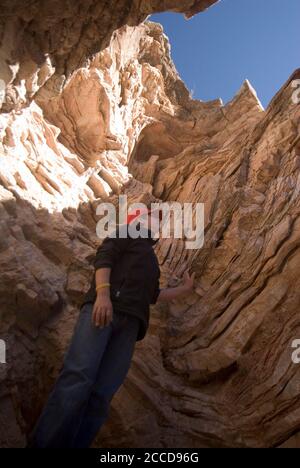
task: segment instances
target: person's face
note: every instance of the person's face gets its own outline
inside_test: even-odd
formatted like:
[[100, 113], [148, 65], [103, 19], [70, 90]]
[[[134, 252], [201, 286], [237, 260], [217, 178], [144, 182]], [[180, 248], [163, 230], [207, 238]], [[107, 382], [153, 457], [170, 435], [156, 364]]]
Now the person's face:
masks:
[[159, 231], [160, 213], [161, 212], [155, 211], [157, 212], [149, 213], [148, 214], [148, 227], [151, 231], [153, 235], [156, 235]]
[[155, 235], [159, 230], [159, 219], [157, 211], [156, 213], [146, 213], [140, 216], [139, 219], [140, 224], [144, 227], [151, 230], [152, 235]]

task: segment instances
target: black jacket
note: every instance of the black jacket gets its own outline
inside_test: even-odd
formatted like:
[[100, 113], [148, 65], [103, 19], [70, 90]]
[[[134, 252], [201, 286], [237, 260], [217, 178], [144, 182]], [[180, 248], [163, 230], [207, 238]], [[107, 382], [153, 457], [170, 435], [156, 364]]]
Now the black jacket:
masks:
[[[158, 260], [152, 246], [159, 240], [151, 238], [151, 231], [147, 230], [142, 231], [148, 236], [147, 238], [139, 237], [135, 239], [129, 236], [127, 225], [122, 225], [116, 229], [116, 238], [111, 235], [105, 238], [100, 246], [97, 250], [94, 262], [95, 270], [105, 267], [111, 267], [110, 284], [110, 294], [113, 307], [125, 313], [132, 314], [140, 319], [140, 327], [137, 338], [137, 341], [144, 339], [149, 323], [149, 305], [156, 303], [160, 290], [159, 282], [160, 274], [160, 270]], [[94, 273], [90, 288], [86, 294], [82, 306], [87, 302], [94, 303], [96, 299], [95, 280], [95, 275]], [[120, 234], [122, 232], [126, 237], [122, 238]]]

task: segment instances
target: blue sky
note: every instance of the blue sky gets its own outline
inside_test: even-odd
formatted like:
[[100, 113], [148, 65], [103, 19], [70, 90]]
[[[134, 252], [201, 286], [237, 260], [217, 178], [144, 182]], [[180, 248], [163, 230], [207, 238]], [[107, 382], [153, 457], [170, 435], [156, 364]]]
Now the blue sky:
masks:
[[300, 67], [300, 0], [221, 0], [218, 4], [214, 5], [210, 9], [187, 20], [181, 14], [171, 13], [163, 13], [152, 15], [148, 20], [155, 21], [162, 24], [171, 44], [171, 55], [179, 74], [189, 89], [193, 91], [194, 98], [206, 101], [221, 97], [225, 103], [231, 100], [247, 77], [256, 90], [259, 98], [265, 107], [295, 69]]

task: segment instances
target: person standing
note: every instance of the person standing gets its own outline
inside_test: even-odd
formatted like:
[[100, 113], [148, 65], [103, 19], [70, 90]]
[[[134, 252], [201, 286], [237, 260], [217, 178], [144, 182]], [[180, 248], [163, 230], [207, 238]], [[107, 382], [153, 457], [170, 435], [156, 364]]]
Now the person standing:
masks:
[[[177, 287], [161, 289], [159, 281], [160, 277], [159, 263], [153, 248], [159, 239], [154, 239], [154, 232], [146, 226], [152, 226], [151, 221], [152, 212], [148, 207], [146, 211], [140, 209], [128, 216], [127, 223], [118, 227], [113, 235], [107, 236], [97, 250], [94, 262], [95, 272], [89, 289], [84, 298], [69, 347], [65, 355], [62, 369], [39, 419], [29, 439], [28, 448], [86, 448], [90, 447], [98, 432], [108, 417], [111, 400], [124, 381], [129, 370], [136, 342], [144, 339], [149, 325], [149, 306], [159, 301], [170, 301], [193, 290], [194, 274], [190, 275], [185, 271], [183, 284]], [[136, 238], [131, 237], [128, 227], [133, 222], [140, 223], [140, 236]]]

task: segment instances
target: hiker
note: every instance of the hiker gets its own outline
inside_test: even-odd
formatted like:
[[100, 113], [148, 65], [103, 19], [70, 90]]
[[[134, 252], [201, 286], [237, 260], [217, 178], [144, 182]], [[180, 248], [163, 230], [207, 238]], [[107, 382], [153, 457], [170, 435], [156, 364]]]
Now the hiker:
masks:
[[[89, 448], [108, 416], [111, 399], [123, 382], [129, 370], [136, 341], [142, 340], [146, 334], [149, 322], [149, 305], [161, 301], [170, 301], [190, 292], [193, 288], [194, 274], [190, 275], [185, 271], [183, 284], [177, 287], [161, 289], [159, 284], [160, 268], [153, 247], [159, 239], [155, 239], [151, 221], [153, 213], [149, 207], [127, 215], [127, 223], [117, 227], [115, 232], [116, 236], [108, 235], [103, 241], [97, 251], [94, 263], [95, 271], [90, 288], [84, 298], [71, 342], [65, 356], [63, 366], [45, 407], [29, 440], [27, 447], [32, 448]], [[141, 235], [137, 238], [130, 237], [129, 229], [132, 222], [140, 227]]]

